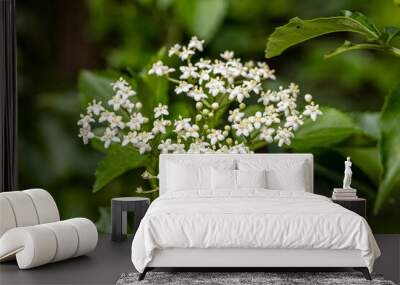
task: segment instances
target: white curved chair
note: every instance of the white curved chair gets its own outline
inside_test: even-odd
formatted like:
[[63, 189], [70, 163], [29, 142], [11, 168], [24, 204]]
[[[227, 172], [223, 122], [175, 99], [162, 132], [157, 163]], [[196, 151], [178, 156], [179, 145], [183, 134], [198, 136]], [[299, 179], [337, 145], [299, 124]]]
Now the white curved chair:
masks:
[[90, 220], [83, 218], [77, 218], [61, 221], [57, 207], [54, 200], [48, 192], [42, 189], [29, 189], [31, 190], [7, 192], [0, 193], [0, 262], [10, 260], [16, 258], [18, 265], [20, 269], [26, 269], [83, 255], [95, 249], [98, 239], [98, 235], [96, 227]]

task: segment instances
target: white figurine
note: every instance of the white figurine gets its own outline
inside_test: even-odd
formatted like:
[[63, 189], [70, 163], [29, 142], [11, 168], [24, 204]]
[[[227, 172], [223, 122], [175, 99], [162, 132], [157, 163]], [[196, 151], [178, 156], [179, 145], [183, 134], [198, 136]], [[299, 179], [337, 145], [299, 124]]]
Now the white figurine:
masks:
[[343, 189], [352, 189], [351, 185], [352, 175], [352, 171], [351, 169], [352, 163], [349, 156], [348, 158], [347, 156], [347, 160], [345, 162], [345, 167], [343, 183]]

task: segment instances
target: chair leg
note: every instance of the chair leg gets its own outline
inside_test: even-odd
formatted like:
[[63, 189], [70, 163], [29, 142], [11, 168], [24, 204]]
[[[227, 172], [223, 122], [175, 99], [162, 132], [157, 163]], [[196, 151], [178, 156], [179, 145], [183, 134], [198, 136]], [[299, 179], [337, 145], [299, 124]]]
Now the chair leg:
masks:
[[143, 272], [139, 274], [138, 281], [142, 281], [145, 277], [148, 270], [146, 267]]
[[367, 267], [358, 267], [353, 269], [356, 269], [354, 270], [360, 271], [362, 272], [366, 280], [372, 280], [371, 276]]

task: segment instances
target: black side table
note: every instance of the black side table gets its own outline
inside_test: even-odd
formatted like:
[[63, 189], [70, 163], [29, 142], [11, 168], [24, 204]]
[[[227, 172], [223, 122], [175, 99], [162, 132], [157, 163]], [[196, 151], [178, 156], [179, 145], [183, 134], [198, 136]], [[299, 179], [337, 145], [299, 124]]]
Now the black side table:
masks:
[[150, 200], [148, 198], [140, 197], [121, 197], [119, 198], [113, 198], [111, 202], [112, 216], [112, 234], [111, 236], [113, 241], [122, 241], [126, 239], [127, 231], [127, 212], [134, 212], [134, 232], [136, 232], [141, 220], [144, 216], [150, 204]]
[[354, 198], [356, 199], [340, 200], [336, 199], [332, 199], [333, 202], [338, 204], [345, 208], [354, 212], [366, 219], [366, 199], [362, 198]]

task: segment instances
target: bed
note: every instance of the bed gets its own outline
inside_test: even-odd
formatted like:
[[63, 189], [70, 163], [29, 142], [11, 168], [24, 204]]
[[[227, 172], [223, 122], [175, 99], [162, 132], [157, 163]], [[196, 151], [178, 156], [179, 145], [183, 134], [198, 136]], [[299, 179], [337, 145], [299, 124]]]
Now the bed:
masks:
[[151, 204], [136, 233], [132, 245], [132, 261], [136, 269], [141, 273], [138, 279], [143, 279], [147, 271], [154, 268], [189, 267], [233, 267], [238, 268], [273, 267], [350, 267], [361, 270], [366, 278], [370, 279], [374, 261], [379, 256], [380, 252], [369, 226], [364, 218], [334, 203], [326, 197], [313, 194], [313, 156], [309, 154], [166, 154], [160, 156], [159, 174], [160, 196]]

